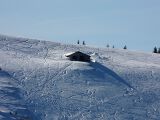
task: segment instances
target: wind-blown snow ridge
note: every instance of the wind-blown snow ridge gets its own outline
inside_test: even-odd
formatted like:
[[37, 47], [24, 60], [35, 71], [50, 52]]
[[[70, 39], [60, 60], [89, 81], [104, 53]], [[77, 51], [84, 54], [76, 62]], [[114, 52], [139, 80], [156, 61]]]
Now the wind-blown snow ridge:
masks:
[[[32, 120], [159, 120], [160, 118], [160, 64], [159, 66], [160, 56], [156, 54], [135, 52], [125, 50], [113, 49], [101, 49], [78, 45], [65, 45], [58, 43], [22, 38], [9, 37], [1, 35], [0, 38], [0, 66], [2, 70], [0, 70], [0, 119], [5, 120], [27, 119]], [[92, 58], [95, 62], [88, 63], [75, 61], [69, 61], [65, 56], [65, 54], [75, 51], [80, 51], [91, 55]]]

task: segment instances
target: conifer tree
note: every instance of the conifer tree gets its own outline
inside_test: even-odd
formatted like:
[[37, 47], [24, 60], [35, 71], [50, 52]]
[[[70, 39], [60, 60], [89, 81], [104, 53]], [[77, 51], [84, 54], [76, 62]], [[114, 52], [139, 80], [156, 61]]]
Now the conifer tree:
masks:
[[85, 41], [84, 40], [82, 44], [85, 45], [86, 45]]
[[127, 48], [126, 44], [123, 49], [127, 49]]
[[160, 48], [158, 48], [158, 53], [160, 53]]
[[80, 41], [78, 39], [77, 44], [80, 44]]
[[157, 53], [157, 47], [154, 47], [153, 53]]

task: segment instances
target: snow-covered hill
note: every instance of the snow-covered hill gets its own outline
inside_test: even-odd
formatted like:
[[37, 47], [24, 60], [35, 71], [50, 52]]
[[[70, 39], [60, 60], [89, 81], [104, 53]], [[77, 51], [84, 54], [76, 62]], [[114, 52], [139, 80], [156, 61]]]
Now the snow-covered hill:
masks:
[[[2, 70], [0, 72], [0, 119], [5, 120], [15, 120], [19, 119], [26, 120], [98, 120], [160, 120], [160, 115], [160, 55], [149, 53], [135, 52], [126, 50], [112, 49], [101, 49], [77, 45], [67, 45], [51, 42], [20, 38], [9, 37], [1, 35], [0, 38], [0, 66]], [[95, 62], [85, 63], [86, 62], [69, 61], [65, 56], [66, 53], [74, 52], [75, 51], [80, 51], [91, 55]]]

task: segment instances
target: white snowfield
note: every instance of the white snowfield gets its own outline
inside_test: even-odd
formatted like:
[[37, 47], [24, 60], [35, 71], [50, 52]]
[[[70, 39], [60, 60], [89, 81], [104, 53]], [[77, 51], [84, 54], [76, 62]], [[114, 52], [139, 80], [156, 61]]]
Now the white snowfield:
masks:
[[[0, 66], [2, 70], [0, 70], [0, 120], [160, 120], [160, 54], [136, 52], [126, 50], [112, 49], [101, 49], [78, 45], [65, 45], [58, 43], [43, 41], [21, 38], [17, 38], [0, 35]], [[65, 56], [65, 54], [77, 51], [80, 51], [92, 56], [93, 61], [89, 63], [74, 61], [69, 61]]]

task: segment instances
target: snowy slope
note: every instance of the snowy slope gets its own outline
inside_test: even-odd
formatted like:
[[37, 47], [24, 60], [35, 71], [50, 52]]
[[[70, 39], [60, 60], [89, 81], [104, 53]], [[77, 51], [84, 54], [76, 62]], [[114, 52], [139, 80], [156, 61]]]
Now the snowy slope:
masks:
[[[0, 73], [0, 118], [5, 120], [18, 119], [15, 117], [21, 117], [21, 119], [40, 120], [160, 120], [160, 67], [159, 63], [160, 59], [160, 55], [156, 54], [148, 53], [134, 52], [125, 50], [113, 49], [101, 49], [84, 46], [70, 45], [65, 45], [58, 43], [21, 38], [9, 37], [1, 35], [0, 38], [0, 66], [2, 69]], [[78, 50], [90, 54], [95, 61], [90, 63], [70, 61], [66, 58], [64, 54], [76, 51]]]

